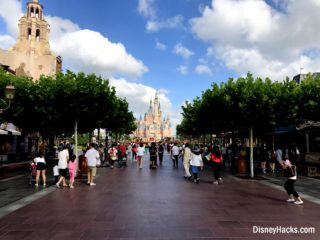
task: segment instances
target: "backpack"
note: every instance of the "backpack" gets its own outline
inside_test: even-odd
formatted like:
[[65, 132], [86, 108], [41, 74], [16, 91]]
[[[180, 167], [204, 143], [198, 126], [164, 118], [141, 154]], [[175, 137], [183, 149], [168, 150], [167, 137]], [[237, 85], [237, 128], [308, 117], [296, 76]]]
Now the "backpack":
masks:
[[159, 153], [163, 153], [164, 149], [162, 145], [160, 145], [159, 148]]
[[119, 147], [118, 151], [118, 155], [122, 156], [123, 149], [121, 148], [123, 147]]
[[156, 152], [155, 147], [150, 147], [149, 151], [150, 153], [150, 155], [155, 155]]

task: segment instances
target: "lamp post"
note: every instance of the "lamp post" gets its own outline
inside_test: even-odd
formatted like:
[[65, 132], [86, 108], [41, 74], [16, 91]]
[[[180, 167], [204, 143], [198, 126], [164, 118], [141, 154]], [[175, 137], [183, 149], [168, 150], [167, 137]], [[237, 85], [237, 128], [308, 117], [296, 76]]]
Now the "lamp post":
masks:
[[6, 110], [10, 108], [11, 102], [14, 99], [15, 95], [15, 87], [13, 85], [9, 84], [8, 84], [5, 89], [5, 99], [9, 100], [8, 101], [8, 103], [7, 107], [0, 109], [0, 114], [4, 112]]

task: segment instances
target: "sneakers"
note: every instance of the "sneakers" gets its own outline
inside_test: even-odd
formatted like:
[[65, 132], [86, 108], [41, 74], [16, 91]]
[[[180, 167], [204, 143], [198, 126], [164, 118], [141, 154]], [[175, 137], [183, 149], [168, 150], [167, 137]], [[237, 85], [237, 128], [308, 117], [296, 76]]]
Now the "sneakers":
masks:
[[38, 184], [33, 185], [36, 187], [38, 187]]
[[75, 187], [72, 185], [70, 185], [70, 188], [73, 189]]
[[196, 178], [198, 179], [194, 179], [194, 183], [198, 184], [200, 180], [200, 178]]
[[59, 184], [57, 182], [56, 187], [59, 188], [60, 188]]
[[294, 198], [290, 198], [286, 200], [288, 203], [292, 203], [296, 201]]
[[216, 179], [214, 182], [213, 180], [213, 184], [218, 185], [218, 181]]
[[97, 184], [92, 182], [91, 181], [90, 186], [95, 186]]
[[293, 202], [295, 203], [293, 204], [299, 205], [303, 204], [303, 201], [301, 200], [297, 200]]
[[221, 177], [218, 179], [218, 183], [222, 184], [223, 182], [222, 178]]

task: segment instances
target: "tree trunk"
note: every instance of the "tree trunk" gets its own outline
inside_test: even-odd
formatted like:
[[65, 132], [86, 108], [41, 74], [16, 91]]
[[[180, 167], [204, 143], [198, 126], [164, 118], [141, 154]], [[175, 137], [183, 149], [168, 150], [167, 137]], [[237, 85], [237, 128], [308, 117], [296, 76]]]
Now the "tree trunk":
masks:
[[99, 126], [98, 131], [97, 141], [100, 145], [100, 128]]
[[253, 178], [254, 178], [254, 172], [253, 157], [253, 128], [251, 125], [250, 130], [250, 177]]
[[[77, 165], [77, 169], [79, 165], [78, 154], [78, 124], [76, 120], [75, 121], [74, 130], [75, 140], [74, 153], [76, 157], [76, 160], [78, 164]], [[78, 172], [77, 170], [76, 172]]]

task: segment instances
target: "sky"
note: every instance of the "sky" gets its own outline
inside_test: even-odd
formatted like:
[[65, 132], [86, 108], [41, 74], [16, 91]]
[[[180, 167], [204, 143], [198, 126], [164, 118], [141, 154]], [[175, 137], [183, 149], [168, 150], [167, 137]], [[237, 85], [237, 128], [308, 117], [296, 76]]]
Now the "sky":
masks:
[[[108, 79], [115, 88], [119, 97], [126, 98], [129, 103], [129, 107], [137, 118], [148, 110], [150, 100], [158, 93], [164, 117], [169, 115], [174, 128], [181, 120], [181, 106], [187, 101], [191, 101], [215, 83], [225, 82], [230, 78], [236, 78], [251, 72], [255, 77], [270, 78], [275, 81], [281, 81], [287, 77], [291, 78], [298, 73], [318, 72], [320, 68], [320, 17], [320, 0], [150, 0], [38, 0], [44, 7], [45, 18], [51, 26], [50, 39], [50, 46], [55, 55], [63, 57], [63, 70], [70, 70], [76, 72], [94, 73]], [[0, 48], [9, 49], [16, 41], [18, 34], [18, 20], [25, 13], [27, 0], [0, 0]]]

